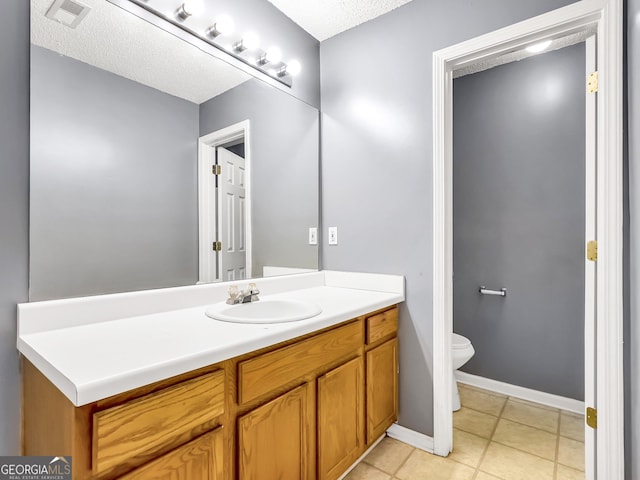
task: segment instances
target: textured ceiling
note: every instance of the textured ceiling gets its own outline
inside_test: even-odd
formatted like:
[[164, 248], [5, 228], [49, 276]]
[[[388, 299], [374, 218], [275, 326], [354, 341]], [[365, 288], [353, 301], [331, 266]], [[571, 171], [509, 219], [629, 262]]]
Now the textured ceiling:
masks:
[[386, 13], [407, 3], [412, 0], [268, 0], [275, 6], [319, 41], [325, 40], [333, 36]]
[[551, 38], [552, 42], [547, 49], [542, 52], [532, 53], [527, 51], [526, 48], [519, 47], [513, 50], [488, 59], [484, 61], [473, 63], [472, 65], [458, 69], [453, 72], [453, 77], [456, 78], [483, 71], [494, 67], [513, 62], [518, 61], [534, 56], [563, 48], [579, 43], [583, 42], [589, 37], [596, 34], [596, 26], [582, 31], [572, 33], [556, 38]]
[[165, 32], [122, 9], [104, 0], [80, 0], [92, 8], [86, 17], [74, 30], [44, 16], [54, 0], [31, 0], [31, 39], [32, 43], [184, 99], [199, 104], [253, 77], [219, 60], [178, 38]]

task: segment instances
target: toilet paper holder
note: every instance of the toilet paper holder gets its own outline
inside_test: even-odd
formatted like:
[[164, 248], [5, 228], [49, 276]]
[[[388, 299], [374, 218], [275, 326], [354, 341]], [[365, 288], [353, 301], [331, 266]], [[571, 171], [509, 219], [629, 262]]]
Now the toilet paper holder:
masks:
[[506, 297], [507, 293], [507, 289], [504, 287], [499, 290], [488, 289], [484, 286], [480, 286], [479, 291], [480, 294], [486, 295], [490, 295], [501, 296]]

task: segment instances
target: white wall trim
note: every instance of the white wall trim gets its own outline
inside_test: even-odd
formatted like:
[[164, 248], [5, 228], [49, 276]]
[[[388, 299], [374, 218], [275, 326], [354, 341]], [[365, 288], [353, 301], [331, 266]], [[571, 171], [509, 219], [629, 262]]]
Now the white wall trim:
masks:
[[599, 243], [599, 259], [596, 265], [597, 337], [597, 399], [598, 419], [596, 461], [596, 477], [601, 480], [618, 480], [624, 477], [624, 425], [622, 343], [623, 283], [622, 270], [622, 47], [622, 0], [584, 0], [436, 52], [433, 57], [433, 287], [434, 453], [445, 456], [452, 450], [451, 349], [453, 287], [452, 281], [452, 71], [490, 59], [502, 53], [548, 37], [596, 29], [599, 80], [597, 131], [598, 146], [597, 179], [597, 239]]
[[579, 414], [584, 414], [585, 410], [585, 403], [582, 401], [519, 386], [475, 375], [460, 371], [456, 371], [455, 375], [458, 382], [486, 390], [513, 397], [572, 412]]
[[394, 423], [387, 431], [387, 435], [390, 437], [429, 453], [434, 453], [434, 441], [432, 437], [423, 434], [402, 426], [396, 423]]
[[597, 222], [598, 260], [596, 264], [596, 344], [598, 428], [596, 432], [597, 444], [597, 479], [622, 479], [624, 475], [624, 411], [623, 388], [623, 175], [623, 109], [622, 105], [623, 11], [622, 0], [610, 0], [602, 10], [597, 39], [597, 53], [600, 84], [598, 96], [597, 135], [598, 148], [597, 175]]
[[214, 206], [210, 200], [215, 197], [212, 191], [211, 168], [212, 161], [211, 150], [220, 145], [239, 139], [244, 138], [245, 147], [246, 195], [247, 208], [246, 213], [246, 279], [252, 278], [252, 215], [251, 174], [252, 164], [251, 160], [250, 121], [245, 120], [200, 137], [198, 143], [198, 206], [199, 228], [199, 283], [205, 283], [222, 280], [222, 278], [216, 278], [216, 273], [211, 266], [215, 264], [216, 253], [212, 253], [210, 232], [221, 227], [220, 223], [214, 224], [212, 210], [218, 208], [219, 200], [216, 196]]

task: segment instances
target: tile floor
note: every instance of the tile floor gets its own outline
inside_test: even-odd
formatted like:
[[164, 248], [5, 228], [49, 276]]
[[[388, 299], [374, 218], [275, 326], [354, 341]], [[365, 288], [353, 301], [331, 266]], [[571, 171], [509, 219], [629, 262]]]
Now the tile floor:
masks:
[[584, 479], [584, 443], [583, 416], [467, 386], [460, 385], [462, 409], [454, 413], [454, 451], [446, 458], [435, 456], [387, 437], [347, 476], [345, 480], [554, 480], [567, 480]]

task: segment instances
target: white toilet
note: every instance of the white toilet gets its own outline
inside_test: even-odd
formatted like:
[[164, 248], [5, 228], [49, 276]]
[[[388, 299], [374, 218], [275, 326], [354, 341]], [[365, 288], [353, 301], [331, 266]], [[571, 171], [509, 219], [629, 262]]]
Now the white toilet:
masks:
[[452, 344], [452, 349], [453, 379], [452, 383], [453, 393], [452, 397], [453, 411], [458, 411], [461, 407], [460, 398], [455, 375], [455, 371], [464, 365], [472, 358], [475, 353], [475, 351], [469, 339], [459, 334], [453, 333]]

